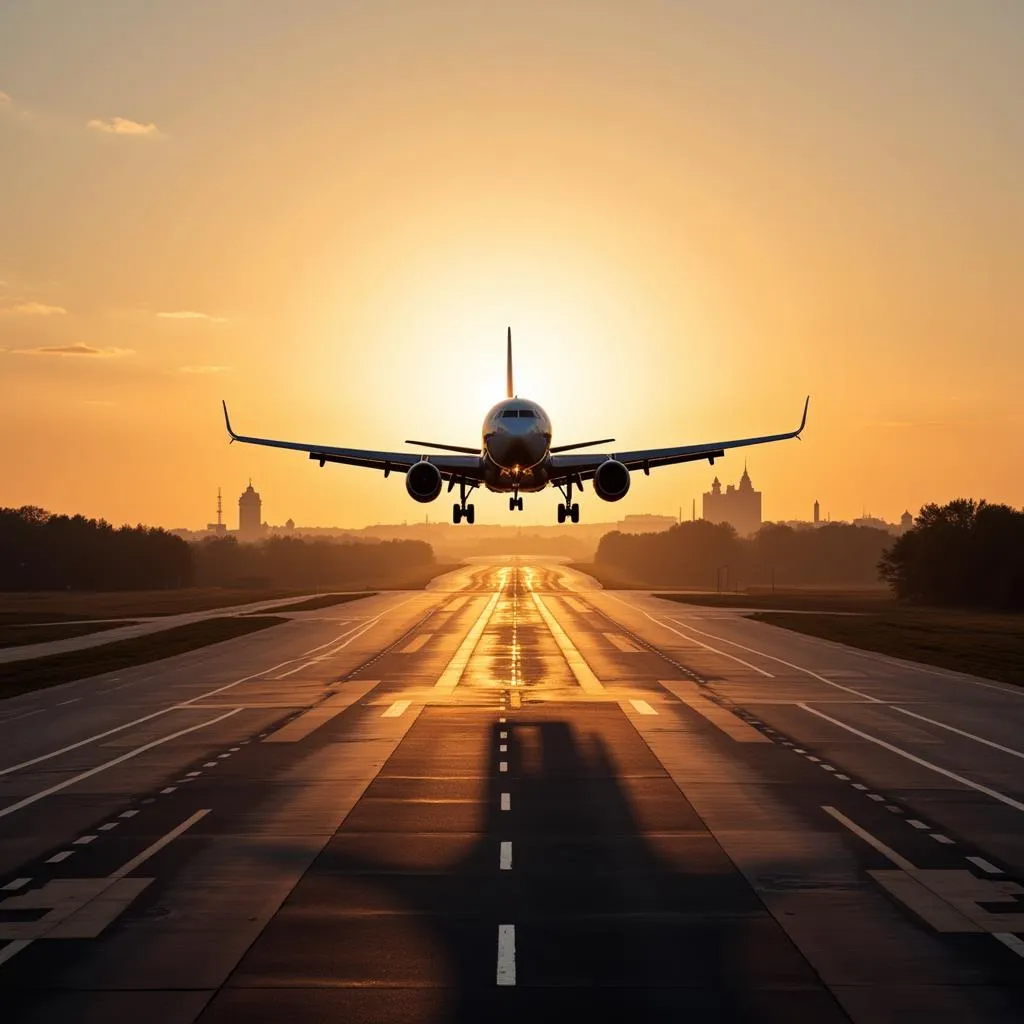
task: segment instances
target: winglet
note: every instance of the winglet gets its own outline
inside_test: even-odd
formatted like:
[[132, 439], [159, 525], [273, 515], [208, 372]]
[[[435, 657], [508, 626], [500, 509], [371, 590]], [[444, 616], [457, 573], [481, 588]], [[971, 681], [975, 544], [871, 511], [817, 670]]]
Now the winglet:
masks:
[[805, 404], [800, 425], [795, 432], [794, 436], [799, 438], [806, 424], [809, 402], [809, 396], [807, 396], [805, 400]]
[[511, 330], [509, 325], [507, 336], [507, 398], [514, 398], [513, 375]]
[[222, 400], [222, 404], [227, 432], [228, 432], [232, 442], [237, 439], [238, 435], [236, 435], [231, 426], [226, 401]]

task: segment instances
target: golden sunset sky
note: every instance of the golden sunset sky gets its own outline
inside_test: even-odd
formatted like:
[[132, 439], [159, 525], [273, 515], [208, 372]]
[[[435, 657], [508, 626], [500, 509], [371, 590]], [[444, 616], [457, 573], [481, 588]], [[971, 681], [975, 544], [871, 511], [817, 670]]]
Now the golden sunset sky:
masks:
[[[353, 468], [319, 468], [299, 454], [227, 444], [218, 401], [227, 398], [236, 430], [318, 443], [401, 450], [405, 437], [475, 445], [484, 411], [503, 394], [505, 326], [513, 327], [518, 394], [541, 401], [554, 420], [557, 444], [613, 435], [622, 448], [702, 442], [794, 428], [806, 393], [812, 404], [805, 440], [749, 450], [749, 468], [769, 519], [808, 517], [815, 497], [835, 519], [871, 512], [887, 518], [960, 495], [1024, 505], [1024, 413], [1024, 5], [1010, 0], [796, 0], [652, 3], [345, 3], [320, 0], [7, 0], [0, 11], [0, 505], [34, 504], [121, 521], [199, 528], [211, 519], [219, 484], [234, 526], [237, 495], [252, 476], [269, 522], [352, 526], [450, 515], [450, 501], [420, 507], [407, 498], [401, 478]], [[582, 506], [585, 522], [685, 507], [718, 476], [735, 483], [745, 458], [735, 452], [721, 462], [637, 474], [626, 501], [604, 506], [588, 488]], [[477, 494], [479, 520], [553, 523], [557, 496], [549, 491], [510, 515], [505, 496]]]

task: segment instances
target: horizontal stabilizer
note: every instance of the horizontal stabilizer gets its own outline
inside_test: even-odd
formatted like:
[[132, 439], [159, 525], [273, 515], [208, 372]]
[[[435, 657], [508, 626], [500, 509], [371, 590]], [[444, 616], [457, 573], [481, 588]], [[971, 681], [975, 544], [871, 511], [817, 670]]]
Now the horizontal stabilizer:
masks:
[[613, 443], [615, 439], [602, 439], [587, 442], [555, 446], [550, 449], [552, 454], [588, 447], [604, 444], [608, 444]]
[[479, 447], [460, 446], [412, 440], [406, 440], [405, 443], [433, 449], [472, 455], [480, 455], [481, 451]]

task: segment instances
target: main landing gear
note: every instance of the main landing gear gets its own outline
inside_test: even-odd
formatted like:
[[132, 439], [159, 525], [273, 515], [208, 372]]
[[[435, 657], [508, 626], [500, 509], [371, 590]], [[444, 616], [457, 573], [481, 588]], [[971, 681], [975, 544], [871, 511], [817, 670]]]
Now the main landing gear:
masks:
[[514, 496], [509, 498], [509, 511], [523, 511], [523, 498], [520, 496]]
[[[454, 524], [459, 524], [464, 519], [466, 523], [472, 525], [475, 520], [475, 505], [466, 503], [466, 498], [476, 484], [467, 485], [466, 479], [458, 479], [460, 491], [460, 502], [453, 505], [452, 520]], [[454, 485], [456, 480], [452, 479], [449, 485], [449, 491]]]
[[[573, 481], [571, 477], [565, 480], [564, 485], [557, 485], [565, 500], [557, 509], [557, 517], [559, 525], [565, 523], [567, 519], [574, 523], [578, 523], [580, 515], [579, 504], [571, 502]], [[576, 484], [578, 489], [582, 491], [582, 481], [577, 477]]]

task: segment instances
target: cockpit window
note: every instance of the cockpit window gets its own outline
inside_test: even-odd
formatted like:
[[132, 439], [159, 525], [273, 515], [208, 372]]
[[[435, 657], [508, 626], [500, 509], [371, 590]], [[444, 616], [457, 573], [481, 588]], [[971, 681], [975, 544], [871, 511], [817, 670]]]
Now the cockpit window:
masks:
[[514, 409], [507, 409], [502, 412], [502, 418], [516, 418], [518, 415], [518, 411]]
[[519, 418], [535, 418], [535, 411], [528, 409], [520, 409], [519, 412]]

